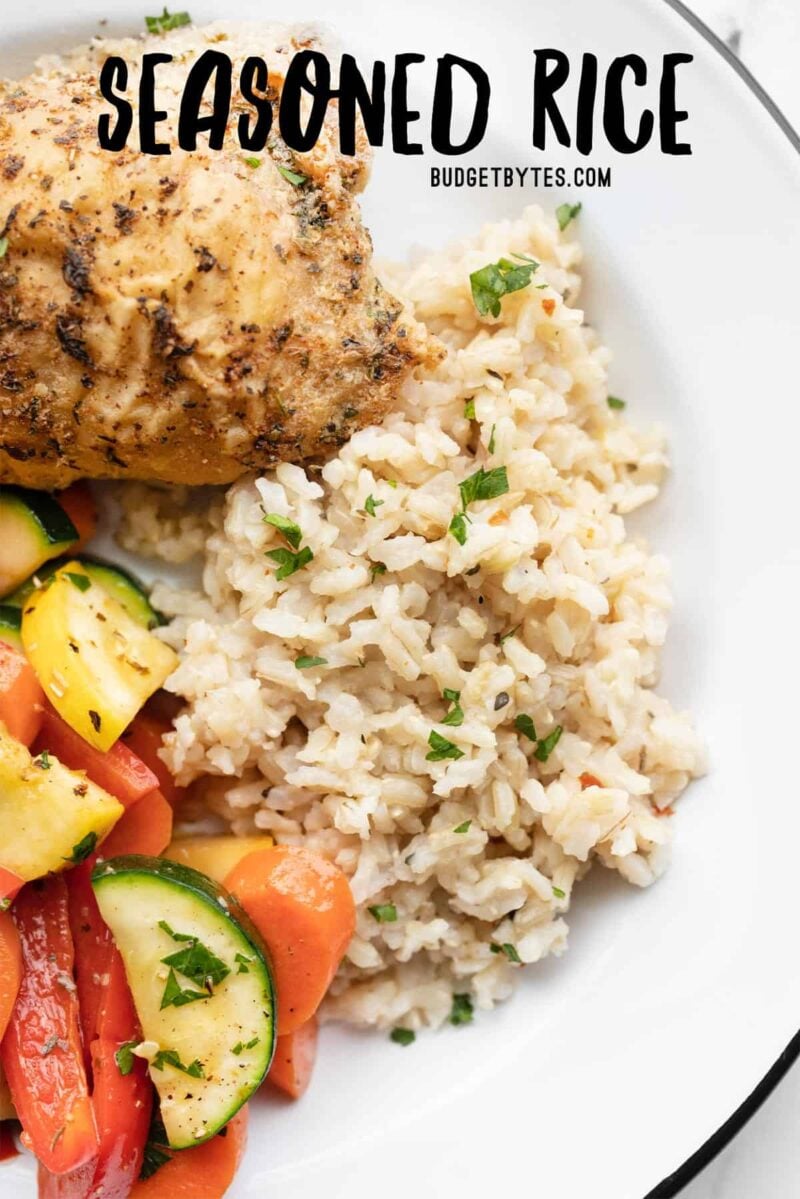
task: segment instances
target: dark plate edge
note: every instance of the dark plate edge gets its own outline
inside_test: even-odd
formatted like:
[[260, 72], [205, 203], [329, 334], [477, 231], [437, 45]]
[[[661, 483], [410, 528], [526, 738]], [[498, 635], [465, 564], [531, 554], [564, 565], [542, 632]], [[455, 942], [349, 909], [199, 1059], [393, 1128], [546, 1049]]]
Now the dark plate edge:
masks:
[[[642, 1199], [673, 1199], [712, 1162], [715, 1157], [735, 1138], [774, 1090], [800, 1056], [800, 1031], [798, 1031], [778, 1058], [750, 1094], [724, 1123], [675, 1171], [665, 1178], [646, 1194]], [[796, 152], [800, 153], [800, 137], [779, 107], [730, 48], [698, 17], [680, 0], [664, 0], [667, 4], [692, 26], [726, 61], [739, 76], [783, 132]]]

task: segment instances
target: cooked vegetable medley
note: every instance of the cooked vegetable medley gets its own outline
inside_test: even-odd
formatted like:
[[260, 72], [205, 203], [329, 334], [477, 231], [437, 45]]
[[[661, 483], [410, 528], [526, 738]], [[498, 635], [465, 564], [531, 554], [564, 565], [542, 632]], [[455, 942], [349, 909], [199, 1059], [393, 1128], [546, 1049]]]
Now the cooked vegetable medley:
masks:
[[[120, 1199], [177, 1195], [201, 1178], [204, 1199], [221, 1199], [245, 1150], [247, 1102], [266, 1077], [289, 1097], [299, 1099], [310, 1082], [317, 1045], [316, 1013], [355, 929], [355, 907], [346, 879], [337, 867], [305, 849], [275, 846], [270, 836], [173, 835], [173, 824], [187, 798], [158, 754], [173, 713], [158, 692], [176, 664], [174, 653], [155, 635], [160, 621], [143, 586], [124, 569], [83, 553], [97, 522], [91, 492], [79, 483], [58, 496], [0, 487], [0, 976], [0, 1161], [16, 1151], [7, 1130], [21, 1125], [23, 1145], [37, 1155], [40, 1199]], [[308, 670], [324, 664], [315, 658], [297, 665]], [[281, 530], [291, 546], [297, 539], [289, 528]]]

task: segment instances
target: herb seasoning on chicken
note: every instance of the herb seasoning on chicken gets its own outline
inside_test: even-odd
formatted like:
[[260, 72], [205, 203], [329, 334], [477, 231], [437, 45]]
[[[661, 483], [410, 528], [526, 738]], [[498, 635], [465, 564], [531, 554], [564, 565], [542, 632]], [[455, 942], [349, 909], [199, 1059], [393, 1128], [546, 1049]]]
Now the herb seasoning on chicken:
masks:
[[[232, 138], [217, 152], [200, 143], [197, 151], [158, 156], [100, 150], [97, 139], [99, 69], [107, 55], [119, 52], [131, 66], [128, 94], [136, 95], [139, 62], [153, 39], [93, 43], [66, 60], [48, 61], [22, 82], [0, 85], [0, 232], [7, 248], [0, 266], [0, 480], [43, 488], [62, 487], [79, 476], [219, 484], [279, 460], [300, 460], [330, 454], [360, 426], [379, 420], [414, 366], [436, 360], [437, 345], [381, 286], [370, 267], [371, 245], [354, 198], [366, 179], [365, 145], [353, 159], [339, 154], [333, 115], [312, 152], [290, 153], [275, 133], [259, 158], [244, 155]], [[158, 39], [158, 49], [175, 57], [158, 68], [156, 102], [173, 123], [189, 66], [204, 49], [219, 42], [237, 69], [250, 52], [262, 54], [270, 66], [268, 96], [278, 98], [290, 57], [314, 40], [281, 27], [213, 25], [199, 30], [180, 28]]]

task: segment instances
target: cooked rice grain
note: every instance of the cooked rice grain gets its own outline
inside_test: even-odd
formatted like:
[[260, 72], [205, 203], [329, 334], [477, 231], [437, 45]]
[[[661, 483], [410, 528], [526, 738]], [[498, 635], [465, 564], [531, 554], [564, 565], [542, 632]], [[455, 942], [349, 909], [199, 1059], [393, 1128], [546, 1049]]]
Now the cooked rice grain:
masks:
[[[359, 908], [357, 933], [327, 1003], [327, 1015], [379, 1026], [440, 1024], [450, 1013], [453, 992], [470, 992], [482, 1009], [509, 995], [519, 966], [491, 946], [512, 945], [524, 964], [565, 950], [571, 890], [595, 859], [642, 887], [663, 872], [670, 835], [669, 806], [703, 768], [702, 748], [688, 718], [654, 693], [670, 604], [667, 563], [627, 534], [623, 516], [655, 496], [666, 466], [662, 433], [637, 430], [607, 404], [607, 353], [577, 308], [579, 247], [537, 208], [529, 208], [519, 221], [488, 226], [478, 238], [410, 266], [386, 269], [386, 281], [445, 342], [449, 355], [436, 372], [413, 383], [384, 425], [359, 431], [323, 469], [282, 465], [264, 478], [240, 480], [211, 514], [202, 599], [158, 585], [152, 599], [175, 619], [164, 635], [182, 654], [169, 688], [187, 700], [165, 755], [182, 784], [204, 775], [230, 776], [231, 790], [209, 789], [209, 805], [239, 833], [264, 829], [284, 843], [312, 845], [338, 863], [349, 877]], [[530, 254], [542, 264], [529, 287], [504, 299], [500, 319], [479, 319], [470, 294], [469, 273], [512, 252]], [[480, 467], [507, 467], [509, 493], [471, 505], [464, 546], [447, 531], [460, 506], [459, 484]], [[267, 552], [287, 545], [263, 514], [276, 513], [297, 523], [314, 560], [280, 583]], [[514, 721], [529, 716], [540, 739], [561, 724], [564, 733], [544, 763]], [[428, 760], [432, 730], [461, 750], [459, 759]], [[446, 724], [446, 688], [460, 692], [463, 724]], [[397, 921], [378, 922], [368, 909], [377, 902], [394, 904]], [[300, 670], [294, 662], [301, 655], [323, 657], [326, 665]], [[129, 509], [128, 538], [138, 515]]]

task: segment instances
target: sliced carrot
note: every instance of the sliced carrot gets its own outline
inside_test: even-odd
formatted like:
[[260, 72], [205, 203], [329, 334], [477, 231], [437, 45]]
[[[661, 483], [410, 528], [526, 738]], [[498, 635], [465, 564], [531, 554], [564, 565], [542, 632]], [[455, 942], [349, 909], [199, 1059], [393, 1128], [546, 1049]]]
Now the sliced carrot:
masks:
[[5, 725], [11, 735], [25, 745], [30, 746], [37, 734], [41, 725], [45, 698], [43, 690], [32, 668], [23, 654], [18, 650], [4, 642], [0, 642], [0, 719]]
[[281, 1037], [295, 1031], [314, 1015], [343, 957], [355, 928], [355, 904], [345, 875], [334, 865], [319, 855], [300, 847], [276, 846], [246, 855], [225, 879], [225, 887], [235, 894], [263, 937], [272, 957], [278, 1001], [277, 1027]]
[[1, 1041], [10, 1019], [22, 977], [22, 955], [18, 933], [10, 915], [3, 912], [0, 916], [0, 1039]]
[[582, 789], [585, 789], [592, 786], [602, 787], [603, 783], [594, 775], [585, 771], [585, 773], [580, 774], [579, 779]]
[[55, 498], [71, 520], [79, 534], [79, 541], [70, 548], [73, 554], [81, 552], [95, 534], [97, 525], [97, 508], [89, 486], [85, 481], [78, 481], [62, 491], [56, 494]]
[[315, 1016], [294, 1032], [278, 1037], [275, 1052], [268, 1076], [269, 1081], [292, 1098], [299, 1099], [308, 1087], [312, 1075], [316, 1057], [318, 1033], [318, 1023]]
[[158, 750], [162, 747], [164, 734], [172, 730], [172, 720], [159, 716], [148, 710], [140, 712], [122, 736], [121, 740], [153, 773], [158, 779], [158, 784], [164, 797], [174, 808], [186, 797], [186, 789], [176, 784], [168, 768], [158, 755]]
[[105, 859], [125, 854], [140, 854], [158, 857], [169, 844], [172, 838], [173, 810], [159, 790], [151, 792], [126, 811], [100, 846], [100, 856]]
[[136, 1181], [130, 1194], [130, 1199], [221, 1199], [229, 1187], [241, 1162], [246, 1145], [248, 1116], [246, 1106], [238, 1112], [220, 1134], [205, 1143], [176, 1153], [148, 1179]]

